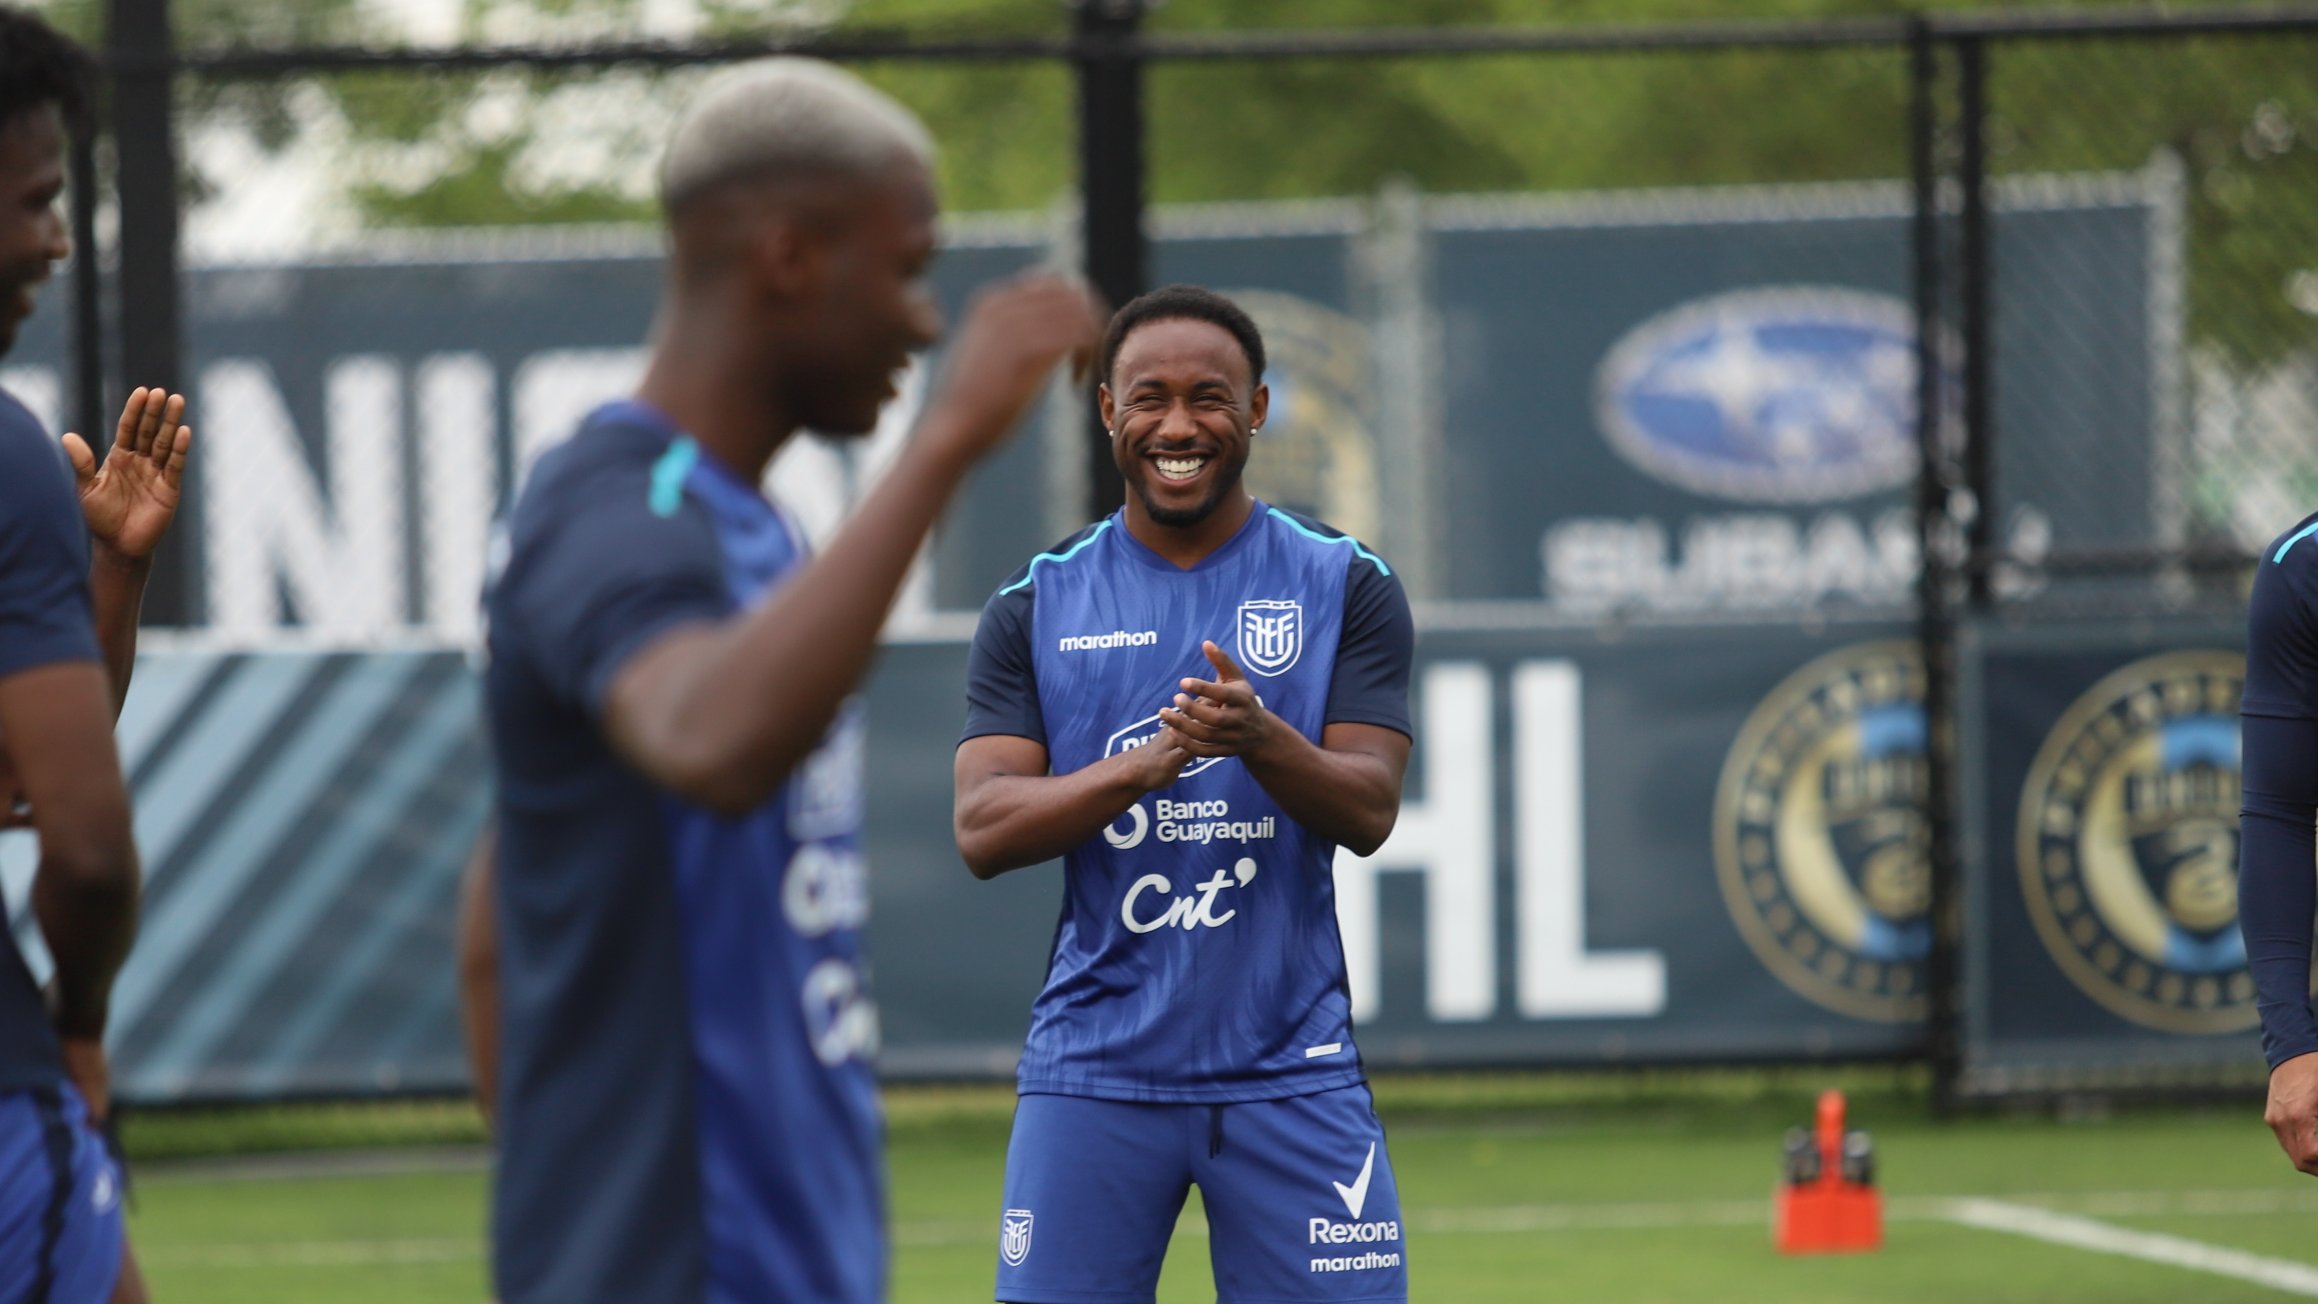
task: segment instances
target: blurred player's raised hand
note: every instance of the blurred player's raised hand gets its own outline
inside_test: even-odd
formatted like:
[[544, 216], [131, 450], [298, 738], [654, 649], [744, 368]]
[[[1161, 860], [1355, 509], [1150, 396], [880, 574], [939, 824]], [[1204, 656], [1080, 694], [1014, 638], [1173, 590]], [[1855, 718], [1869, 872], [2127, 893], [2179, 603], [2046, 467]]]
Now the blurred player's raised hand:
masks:
[[139, 388], [130, 395], [121, 415], [113, 443], [100, 467], [91, 447], [79, 434], [68, 433], [62, 437], [78, 483], [79, 500], [93, 541], [132, 561], [149, 556], [169, 528], [182, 500], [182, 481], [192, 439], [191, 429], [182, 423], [185, 399], [160, 388]]
[[1098, 342], [1105, 315], [1098, 298], [1080, 279], [1052, 272], [1032, 272], [1012, 278], [976, 295], [950, 351], [942, 384], [929, 408], [925, 428], [929, 437], [956, 439], [963, 454], [977, 458], [1000, 444], [1040, 392], [1056, 365], [1070, 359], [1075, 370], [1082, 370]]

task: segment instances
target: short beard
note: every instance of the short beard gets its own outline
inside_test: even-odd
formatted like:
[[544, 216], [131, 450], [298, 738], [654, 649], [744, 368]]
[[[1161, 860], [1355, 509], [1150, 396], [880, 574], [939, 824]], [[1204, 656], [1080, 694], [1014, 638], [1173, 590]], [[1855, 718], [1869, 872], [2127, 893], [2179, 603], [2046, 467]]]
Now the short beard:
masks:
[[1239, 466], [1229, 468], [1204, 500], [1189, 509], [1162, 508], [1155, 503], [1147, 488], [1149, 471], [1143, 471], [1129, 482], [1150, 518], [1157, 524], [1169, 528], [1180, 529], [1189, 528], [1204, 522], [1241, 482], [1245, 466], [1244, 459]]

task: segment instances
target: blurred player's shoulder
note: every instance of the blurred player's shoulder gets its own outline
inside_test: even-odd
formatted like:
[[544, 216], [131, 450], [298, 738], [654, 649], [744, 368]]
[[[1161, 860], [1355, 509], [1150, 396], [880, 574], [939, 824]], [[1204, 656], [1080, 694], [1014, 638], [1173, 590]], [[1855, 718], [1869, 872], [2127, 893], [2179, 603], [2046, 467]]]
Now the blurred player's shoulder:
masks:
[[25, 405], [5, 389], [0, 389], [0, 455], [13, 459], [25, 457], [24, 449], [32, 445], [50, 442], [38, 421]]
[[2318, 580], [2318, 513], [2312, 513], [2277, 537], [2265, 548], [2261, 559], [2264, 563], [2285, 567], [2292, 573], [2304, 579]]
[[5, 389], [0, 389], [0, 490], [13, 500], [22, 494], [43, 493], [55, 490], [70, 493], [72, 473], [61, 442], [49, 436], [30, 410]]
[[632, 499], [636, 506], [651, 507], [656, 480], [666, 480], [670, 453], [681, 437], [630, 404], [609, 404], [588, 414], [571, 436], [538, 455], [512, 510], [512, 534], [518, 547], [536, 529], [569, 518], [569, 513], [619, 504]]

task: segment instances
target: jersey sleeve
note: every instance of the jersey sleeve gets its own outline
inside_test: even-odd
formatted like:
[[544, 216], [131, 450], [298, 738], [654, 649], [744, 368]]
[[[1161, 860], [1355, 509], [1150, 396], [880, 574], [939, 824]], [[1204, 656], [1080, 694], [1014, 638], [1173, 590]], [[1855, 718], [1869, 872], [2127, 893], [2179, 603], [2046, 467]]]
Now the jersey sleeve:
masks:
[[89, 544], [85, 526], [63, 455], [21, 408], [8, 401], [0, 407], [0, 678], [59, 661], [99, 661], [88, 588]]
[[[2271, 1066], [2318, 1049], [2318, 1022], [2309, 1003], [2314, 913], [2318, 913], [2318, 848], [2313, 830], [2318, 817], [2318, 639], [2318, 607], [2306, 590], [2311, 568], [2290, 552], [2262, 558], [2249, 607], [2248, 665], [2243, 707], [2240, 919], [2261, 1017], [2265, 1056]], [[2318, 552], [2318, 541], [2298, 545]]]
[[2243, 803], [2241, 823], [2240, 918], [2261, 1019], [2264, 1054], [2273, 1068], [2287, 1059], [2318, 1051], [2318, 1022], [2309, 1005], [2313, 918], [2318, 906], [2318, 845], [2314, 845], [2314, 820], [2318, 820], [2318, 721], [2249, 715], [2243, 719]]
[[2318, 538], [2290, 540], [2260, 560], [2249, 604], [2248, 662], [2243, 707], [2245, 714], [2294, 719], [2318, 719], [2318, 600]]
[[1408, 701], [1414, 641], [1413, 617], [1400, 581], [1366, 556], [1353, 556], [1346, 585], [1345, 609], [1335, 670], [1323, 723], [1366, 723], [1412, 735]]
[[960, 742], [980, 736], [1001, 735], [1026, 738], [1044, 745], [1047, 740], [1036, 682], [1031, 637], [1035, 590], [1031, 585], [1017, 581], [1000, 590], [985, 606], [970, 652], [967, 676], [968, 712]]
[[524, 654], [555, 695], [599, 717], [612, 680], [630, 657], [677, 625], [723, 619], [735, 610], [712, 527], [702, 507], [681, 497], [670, 512], [655, 509], [645, 466], [608, 468], [559, 478], [559, 483], [536, 486], [541, 496], [519, 506], [512, 554], [494, 604], [494, 622], [513, 620]]

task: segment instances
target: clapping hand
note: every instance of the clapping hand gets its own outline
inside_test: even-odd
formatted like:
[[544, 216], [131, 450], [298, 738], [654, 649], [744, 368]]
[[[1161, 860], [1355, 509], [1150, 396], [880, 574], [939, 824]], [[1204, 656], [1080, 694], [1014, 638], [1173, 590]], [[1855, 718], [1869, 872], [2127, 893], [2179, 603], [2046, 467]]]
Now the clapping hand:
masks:
[[1216, 680], [1182, 679], [1173, 706], [1160, 710], [1160, 720], [1181, 737], [1184, 748], [1197, 757], [1243, 756], [1264, 746], [1276, 721], [1262, 703], [1240, 667], [1213, 640], [1202, 643], [1203, 652], [1217, 671]]

